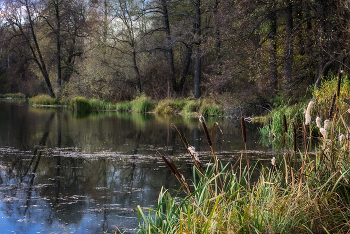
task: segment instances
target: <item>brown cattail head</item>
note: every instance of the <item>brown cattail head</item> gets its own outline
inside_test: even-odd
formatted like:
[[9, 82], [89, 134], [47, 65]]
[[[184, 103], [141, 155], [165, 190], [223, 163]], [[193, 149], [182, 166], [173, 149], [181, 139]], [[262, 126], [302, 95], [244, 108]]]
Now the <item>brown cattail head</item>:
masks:
[[183, 135], [181, 131], [173, 124], [172, 123], [172, 127], [175, 128], [175, 129], [178, 133], [180, 136], [180, 137], [184, 144], [187, 149], [189, 145], [186, 139]]
[[212, 147], [212, 143], [208, 132], [204, 117], [201, 115], [199, 117], [199, 121], [201, 122], [206, 138], [208, 143], [210, 147]]
[[243, 142], [246, 143], [246, 133], [245, 124], [244, 117], [241, 117], [241, 126], [242, 130]]
[[293, 149], [295, 153], [296, 151], [296, 130], [295, 123], [293, 123]]
[[331, 106], [330, 106], [328, 119], [331, 119], [333, 115], [333, 112], [335, 104], [336, 94], [334, 94], [332, 99]]
[[287, 133], [288, 131], [287, 127], [287, 123], [285, 114], [283, 114], [283, 120], [284, 132]]
[[173, 172], [174, 170], [174, 174], [180, 178], [181, 178], [181, 174], [178, 170], [174, 163], [171, 161], [169, 161], [169, 163], [172, 169]]
[[170, 162], [171, 161], [168, 161], [162, 154], [161, 156], [162, 160], [164, 161], [166, 165], [170, 170], [173, 174], [176, 174], [174, 169], [173, 168], [173, 167]]
[[337, 91], [337, 96], [339, 99], [340, 93], [341, 78], [343, 73], [343, 70], [340, 70], [338, 74], [338, 78]]

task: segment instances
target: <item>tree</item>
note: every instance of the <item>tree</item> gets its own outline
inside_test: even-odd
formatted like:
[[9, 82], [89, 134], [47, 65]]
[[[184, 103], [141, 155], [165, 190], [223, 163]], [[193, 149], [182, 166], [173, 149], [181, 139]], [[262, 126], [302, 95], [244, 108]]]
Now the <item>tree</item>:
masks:
[[39, 45], [39, 41], [37, 37], [36, 28], [36, 24], [39, 19], [39, 13], [42, 7], [39, 1], [31, 0], [18, 1], [16, 0], [14, 1], [7, 1], [2, 13], [5, 17], [9, 27], [12, 29], [12, 35], [10, 39], [21, 37], [24, 42], [30, 49], [32, 56], [32, 58], [38, 67], [46, 83], [48, 90], [49, 95], [53, 98], [55, 97], [51, 83], [45, 60], [43, 56], [42, 51]]

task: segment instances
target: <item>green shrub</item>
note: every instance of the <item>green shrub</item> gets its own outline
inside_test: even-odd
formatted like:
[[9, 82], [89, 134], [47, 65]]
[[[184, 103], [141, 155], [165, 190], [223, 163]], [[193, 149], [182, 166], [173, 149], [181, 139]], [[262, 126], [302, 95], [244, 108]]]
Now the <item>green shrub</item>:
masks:
[[149, 112], [153, 110], [155, 106], [155, 103], [144, 95], [141, 95], [141, 96], [135, 99], [131, 102], [132, 104], [132, 111], [137, 112], [143, 113], [145, 112]]
[[29, 99], [29, 103], [33, 105], [57, 105], [58, 103], [58, 99], [56, 98], [51, 98], [49, 95], [43, 94], [41, 95], [40, 95], [33, 97]]
[[90, 113], [92, 110], [92, 108], [88, 100], [83, 97], [75, 97], [77, 98], [73, 98], [70, 103], [70, 108], [79, 114], [83, 115], [86, 114]]

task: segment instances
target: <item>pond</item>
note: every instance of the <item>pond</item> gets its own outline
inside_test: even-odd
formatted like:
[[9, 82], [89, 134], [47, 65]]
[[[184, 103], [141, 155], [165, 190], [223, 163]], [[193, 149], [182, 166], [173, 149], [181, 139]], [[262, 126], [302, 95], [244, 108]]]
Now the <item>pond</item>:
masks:
[[[156, 206], [161, 187], [179, 189], [178, 182], [161, 160], [160, 154], [171, 158], [186, 178], [191, 179], [193, 164], [178, 134], [171, 125], [173, 124], [182, 131], [188, 142], [195, 147], [204, 163], [211, 161], [210, 149], [207, 143], [199, 121], [195, 118], [176, 116], [160, 116], [153, 114], [140, 114], [109, 112], [93, 113], [85, 117], [79, 116], [63, 108], [46, 108], [30, 107], [26, 102], [16, 102], [0, 101], [0, 225], [3, 233], [114, 233], [119, 230], [130, 234], [139, 226], [136, 209], [137, 205], [147, 208]], [[223, 133], [216, 127], [214, 131], [213, 144], [218, 158], [226, 162], [235, 162], [244, 151], [245, 147], [242, 141], [240, 121], [222, 118], [206, 118], [209, 131], [216, 121]], [[257, 125], [247, 123], [247, 143], [248, 155], [253, 160], [263, 159], [269, 160], [271, 152], [260, 146]]]

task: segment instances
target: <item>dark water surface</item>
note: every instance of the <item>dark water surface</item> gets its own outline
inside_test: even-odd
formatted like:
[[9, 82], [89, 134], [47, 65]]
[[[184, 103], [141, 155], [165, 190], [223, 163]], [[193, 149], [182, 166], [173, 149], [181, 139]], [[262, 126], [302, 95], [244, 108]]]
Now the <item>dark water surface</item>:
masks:
[[[191, 178], [192, 163], [176, 131], [170, 125], [175, 124], [184, 134], [190, 144], [195, 146], [204, 162], [212, 159], [200, 124], [197, 118], [174, 116], [160, 116], [149, 114], [138, 114], [106, 112], [80, 117], [65, 109], [39, 108], [30, 107], [25, 103], [11, 103], [0, 100], [0, 221], [1, 233], [105, 233], [114, 233], [117, 229], [131, 233], [138, 225], [136, 207], [155, 207], [161, 186], [168, 188], [179, 188], [177, 180], [165, 166], [157, 152], [171, 158], [187, 178]], [[221, 118], [207, 118], [208, 127], [218, 122], [223, 134], [217, 128], [214, 132], [214, 148], [219, 158], [225, 161], [235, 161], [244, 151], [239, 121]], [[269, 158], [268, 153], [258, 143], [257, 125], [247, 124], [247, 146], [250, 157], [254, 159]]]

